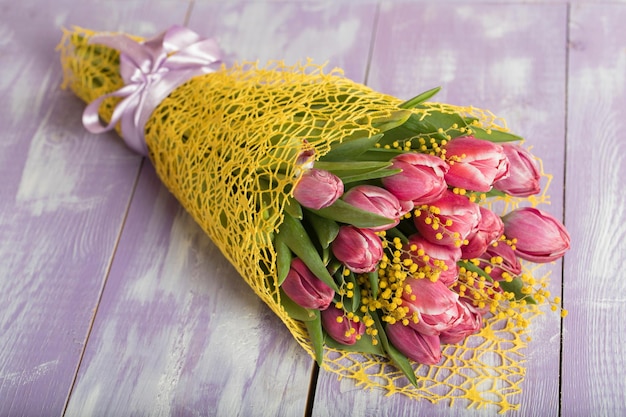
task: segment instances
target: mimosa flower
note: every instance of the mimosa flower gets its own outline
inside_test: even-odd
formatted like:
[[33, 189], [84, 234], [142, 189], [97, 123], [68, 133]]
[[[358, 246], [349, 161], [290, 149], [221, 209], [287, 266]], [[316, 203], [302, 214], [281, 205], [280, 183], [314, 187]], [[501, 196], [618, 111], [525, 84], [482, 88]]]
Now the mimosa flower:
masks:
[[340, 309], [333, 305], [327, 309], [321, 312], [321, 317], [322, 325], [328, 334], [335, 340], [346, 345], [351, 345], [355, 343], [365, 331], [365, 325], [360, 321], [355, 321], [352, 319], [348, 318], [344, 310]]

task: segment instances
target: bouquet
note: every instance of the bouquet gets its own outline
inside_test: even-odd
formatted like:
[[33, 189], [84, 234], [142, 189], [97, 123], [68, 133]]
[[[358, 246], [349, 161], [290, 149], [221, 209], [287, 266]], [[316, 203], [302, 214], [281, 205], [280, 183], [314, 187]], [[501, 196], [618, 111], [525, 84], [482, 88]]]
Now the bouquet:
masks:
[[[547, 276], [535, 276], [536, 265], [560, 259], [569, 247], [569, 236], [562, 223], [536, 206], [549, 201], [546, 189], [551, 177], [543, 172], [540, 161], [519, 143], [523, 139], [509, 132], [503, 120], [484, 110], [429, 102], [439, 89], [430, 90], [405, 102], [344, 78], [340, 70], [328, 71], [310, 62], [289, 67], [277, 60], [262, 67], [256, 63], [220, 64], [217, 43], [176, 25], [148, 41], [123, 34], [97, 33], [79, 28], [65, 31], [60, 46], [65, 85], [88, 104], [82, 117], [85, 127], [95, 133], [116, 129], [132, 149], [149, 157], [162, 181], [220, 249], [258, 296], [278, 315], [301, 346], [325, 369], [356, 380], [360, 384], [432, 400], [463, 398], [479, 404], [495, 403], [503, 410], [516, 407], [510, 399], [519, 392], [523, 369], [519, 364], [526, 339], [524, 330], [543, 304], [559, 311], [561, 301], [547, 291]], [[498, 360], [483, 360], [485, 354]]]

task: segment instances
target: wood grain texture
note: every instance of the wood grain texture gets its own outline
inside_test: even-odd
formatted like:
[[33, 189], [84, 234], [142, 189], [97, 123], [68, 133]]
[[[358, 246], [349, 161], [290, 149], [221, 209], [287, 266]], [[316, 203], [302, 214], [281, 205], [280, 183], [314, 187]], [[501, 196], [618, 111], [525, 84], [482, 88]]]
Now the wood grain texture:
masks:
[[259, 405], [259, 399], [269, 396], [277, 399], [266, 404], [267, 412], [273, 415], [301, 414], [306, 399], [311, 361], [296, 344], [290, 342], [288, 333], [271, 331], [282, 324], [256, 297], [207, 237], [161, 184], [150, 166], [146, 164], [141, 176], [85, 355], [67, 412], [67, 416], [104, 415], [250, 415]]
[[564, 323], [563, 374], [563, 415], [617, 416], [626, 414], [626, 355], [623, 317], [626, 313], [626, 283], [621, 274], [626, 252], [626, 198], [622, 189], [626, 173], [626, 139], [623, 132], [626, 128], [623, 112], [626, 107], [626, 30], [623, 24], [626, 14], [626, 5], [600, 5], [576, 5], [571, 8], [569, 55], [570, 59], [567, 166], [566, 224], [572, 234], [573, 248], [565, 261], [565, 281], [564, 302], [570, 313]]
[[[247, 416], [252, 415], [304, 415], [313, 362], [294, 340], [281, 322], [252, 292], [216, 248], [159, 182], [148, 162], [143, 169], [111, 270], [67, 412], [67, 416], [137, 414], [154, 416], [179, 415]], [[348, 13], [351, 17], [349, 40], [335, 44], [325, 41], [325, 50], [318, 49], [313, 58], [322, 62], [338, 55], [353, 65], [363, 78], [375, 8], [362, 8], [338, 7], [329, 3], [308, 7], [253, 3], [236, 6], [220, 3], [194, 6], [189, 22], [190, 27], [208, 36], [219, 34], [230, 59], [265, 59], [283, 57], [287, 60], [304, 60], [316, 47], [317, 33], [335, 33], [337, 22]], [[301, 50], [295, 49], [285, 57], [284, 45], [287, 40], [300, 35]], [[276, 17], [280, 24], [266, 25], [267, 18]]]
[[[501, 116], [543, 157], [546, 171], [554, 174], [549, 211], [558, 217], [564, 214], [574, 242], [563, 266], [564, 303], [570, 314], [563, 322], [562, 359], [559, 317], [549, 314], [534, 323], [521, 406], [520, 416], [618, 416], [626, 414], [626, 355], [623, 323], [626, 285], [620, 275], [625, 249], [626, 200], [620, 188], [626, 173], [623, 110], [626, 106], [626, 0], [607, 2], [593, 0], [470, 1], [338, 1], [94, 0], [0, 0], [0, 205], [0, 416], [62, 416], [67, 400], [67, 416], [132, 415], [304, 415], [312, 364], [277, 318], [257, 298], [157, 179], [151, 166], [125, 147], [115, 134], [87, 135], [79, 119], [84, 106], [70, 92], [58, 90], [62, 75], [54, 47], [60, 38], [60, 27], [75, 25], [151, 36], [171, 24], [187, 22], [196, 32], [219, 36], [228, 61], [282, 59], [290, 63], [309, 58], [344, 68], [348, 77], [403, 98], [441, 84], [440, 101], [487, 108]], [[364, 391], [349, 380], [321, 372], [317, 384], [312, 416], [495, 416], [496, 409], [469, 410], [460, 402], [451, 407], [384, 396], [384, 391]], [[560, 293], [561, 264], [545, 266], [552, 275], [552, 293]]]
[[[0, 311], [0, 416], [61, 415], [71, 387], [88, 331], [139, 169], [140, 158], [127, 152], [119, 140], [98, 140], [85, 132], [80, 123], [80, 115], [83, 107], [71, 93], [60, 91], [61, 72], [55, 47], [61, 36], [60, 26], [79, 22], [86, 25], [102, 26], [119, 19], [120, 13], [110, 10], [110, 3], [87, 5], [70, 1], [49, 2], [29, 1], [18, 2], [1, 1], [0, 86], [0, 125], [3, 129], [0, 156], [0, 169], [3, 179], [0, 202], [0, 291], [2, 301]], [[126, 2], [128, 18], [137, 21], [142, 19], [134, 12], [145, 3]]]
[[347, 77], [360, 81], [364, 78], [372, 35], [372, 30], [377, 3], [373, 2], [356, 3], [352, 2], [319, 1], [299, 2], [265, 2], [240, 1], [212, 3], [196, 2], [188, 24], [190, 28], [218, 38], [221, 46], [225, 53], [225, 62], [230, 63], [237, 61], [258, 61], [262, 65], [271, 60], [283, 60], [290, 65], [303, 62], [310, 58], [317, 64], [327, 63], [327, 70], [338, 67], [344, 70]]
[[[373, 88], [404, 98], [439, 85], [444, 88], [435, 101], [486, 108], [505, 118], [515, 132], [527, 138], [527, 145], [532, 145], [535, 153], [542, 156], [547, 170], [555, 175], [551, 190], [553, 205], [547, 209], [557, 217], [561, 216], [564, 148], [566, 7], [562, 5], [444, 5], [405, 3], [385, 3], [381, 8], [368, 82]], [[444, 403], [433, 405], [426, 401], [413, 402], [400, 395], [385, 397], [382, 391], [363, 392], [348, 380], [337, 382], [336, 376], [320, 373], [313, 415], [319, 416], [348, 414], [371, 416], [418, 416], [456, 415], [461, 416], [496, 414], [496, 407], [479, 410], [466, 409], [467, 404], [459, 400], [451, 409]], [[560, 318], [556, 313], [539, 318], [534, 324], [531, 334], [537, 341], [527, 349], [527, 373], [523, 395], [517, 399], [521, 404], [520, 415], [558, 415], [559, 359]], [[558, 294], [560, 285], [560, 265], [551, 265], [543, 270], [551, 270], [553, 275], [552, 292]]]
[[0, 415], [60, 415], [70, 391], [88, 331], [139, 169], [140, 158], [126, 151], [119, 140], [97, 138], [86, 133], [79, 121], [83, 105], [69, 92], [60, 91], [61, 71], [55, 47], [61, 36], [60, 26], [76, 23], [103, 27], [126, 16], [127, 21], [143, 22], [138, 12], [146, 2], [124, 2], [123, 14], [119, 3], [86, 4], [64, 0], [53, 3], [27, 0], [19, 2], [1, 0], [0, 5], [0, 37], [0, 124], [3, 132], [0, 144], [0, 171], [2, 178], [0, 205], [0, 356]]

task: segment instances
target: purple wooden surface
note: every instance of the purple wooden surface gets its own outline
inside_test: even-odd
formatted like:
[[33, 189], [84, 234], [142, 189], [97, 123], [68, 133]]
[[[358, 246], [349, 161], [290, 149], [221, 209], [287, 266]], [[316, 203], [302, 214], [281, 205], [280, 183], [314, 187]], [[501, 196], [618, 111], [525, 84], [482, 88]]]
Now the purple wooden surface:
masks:
[[[434, 5], [389, 3], [381, 8], [368, 83], [373, 88], [407, 99], [416, 94], [436, 86], [444, 87], [435, 100], [461, 105], [471, 105], [488, 109], [505, 118], [513, 131], [525, 137], [537, 154], [543, 157], [546, 170], [554, 174], [551, 192], [553, 204], [548, 210], [561, 217], [563, 173], [566, 59], [565, 54], [566, 30], [566, 5]], [[456, 415], [461, 416], [497, 412], [497, 407], [488, 407], [479, 411], [466, 409], [467, 403], [459, 400], [451, 410], [443, 403], [434, 405], [426, 401], [414, 402], [401, 395], [385, 397], [383, 391], [361, 391], [348, 380], [338, 381], [333, 374], [320, 373], [313, 413], [317, 416], [343, 415], [352, 411], [359, 415], [414, 416]], [[528, 349], [527, 378], [523, 395], [516, 399], [521, 403], [520, 415], [531, 415], [541, 409], [541, 416], [558, 415], [560, 317], [556, 314], [549, 314], [534, 322], [531, 336], [536, 340]], [[558, 295], [560, 284], [560, 265], [550, 265], [553, 275], [552, 292]]]
[[568, 124], [566, 198], [566, 221], [574, 242], [573, 248], [565, 263], [564, 300], [570, 314], [564, 322], [563, 372], [563, 415], [617, 416], [626, 414], [626, 349], [625, 327], [623, 318], [626, 314], [626, 283], [622, 274], [626, 250], [625, 236], [626, 212], [626, 198], [622, 189], [626, 173], [626, 145], [624, 113], [626, 106], [626, 29], [623, 23], [626, 18], [626, 5], [572, 5], [570, 27], [570, 73], [568, 87]]
[[208, 2], [196, 2], [189, 20], [189, 27], [218, 38], [227, 62], [257, 60], [262, 64], [270, 60], [283, 60], [290, 65], [312, 58], [317, 65], [327, 63], [327, 70], [338, 67], [343, 69], [347, 77], [358, 80], [362, 80], [366, 71], [367, 62], [377, 4], [371, 1], [362, 3], [348, 2], [317, 1], [289, 2], [260, 2], [237, 1], [216, 3]]
[[[303, 415], [310, 379], [311, 362], [272, 313], [264, 307], [158, 181], [147, 160], [144, 164], [111, 133], [100, 137], [86, 134], [79, 121], [83, 103], [57, 88], [62, 78], [55, 47], [63, 24], [148, 35], [187, 18], [192, 28], [208, 35], [219, 34], [228, 59], [284, 59], [291, 63], [309, 57], [345, 68], [349, 77], [367, 82], [376, 89], [405, 98], [436, 85], [444, 86], [438, 100], [487, 108], [506, 119], [544, 159], [546, 171], [554, 174], [551, 213], [564, 215], [574, 243], [563, 268], [564, 303], [571, 313], [563, 322], [562, 358], [559, 317], [549, 314], [534, 323], [520, 412], [511, 415], [616, 416], [626, 413], [626, 391], [624, 337], [624, 285], [619, 273], [626, 251], [623, 241], [626, 203], [618, 185], [625, 178], [623, 120], [626, 67], [626, 4], [540, 0], [514, 4], [407, 1], [382, 3], [376, 18], [377, 2], [259, 1], [216, 2], [176, 0], [57, 1], [53, 2], [0, 0], [0, 173], [3, 179], [0, 191], [0, 416], [62, 415], [70, 393], [67, 415]], [[466, 410], [461, 402], [450, 408], [359, 389], [353, 382], [322, 372], [319, 376], [312, 415], [330, 415], [492, 415], [496, 409]], [[545, 267], [552, 272], [553, 294], [560, 292], [561, 263]], [[375, 39], [370, 63], [368, 58], [371, 40]]]
[[[101, 301], [98, 312], [66, 414], [80, 416], [95, 414], [110, 415], [134, 414], [151, 415], [304, 415], [311, 376], [312, 361], [279, 320], [252, 292], [200, 229], [156, 179], [153, 169], [145, 163]], [[375, 8], [328, 4], [311, 6], [254, 3], [247, 7], [208, 3], [195, 5], [189, 21], [190, 27], [209, 36], [220, 34], [222, 44], [230, 59], [246, 58], [263, 60], [282, 57], [292, 62], [310, 57], [321, 63], [340, 55], [363, 78]], [[284, 51], [290, 33], [299, 33], [301, 45], [314, 45], [319, 33], [342, 35], [345, 39], [335, 45], [326, 40], [324, 48]], [[275, 25], [265, 24], [272, 16], [278, 21]], [[345, 26], [341, 25], [342, 16], [350, 16]], [[283, 26], [289, 22], [298, 22], [296, 26]]]
[[60, 26], [76, 23], [102, 28], [120, 22], [145, 24], [164, 16], [164, 11], [154, 11], [144, 20], [139, 12], [147, 2], [124, 2], [123, 14], [119, 2], [93, 5], [72, 1], [43, 2], [31, 0], [17, 2], [2, 0], [0, 4], [0, 61], [0, 125], [3, 133], [0, 148], [0, 170], [2, 177], [0, 204], [0, 355], [0, 415], [61, 415], [71, 387], [94, 312], [138, 173], [140, 158], [127, 152], [119, 141], [96, 139], [81, 127], [80, 116], [83, 107], [70, 92], [60, 91], [61, 72], [55, 47], [61, 37]]

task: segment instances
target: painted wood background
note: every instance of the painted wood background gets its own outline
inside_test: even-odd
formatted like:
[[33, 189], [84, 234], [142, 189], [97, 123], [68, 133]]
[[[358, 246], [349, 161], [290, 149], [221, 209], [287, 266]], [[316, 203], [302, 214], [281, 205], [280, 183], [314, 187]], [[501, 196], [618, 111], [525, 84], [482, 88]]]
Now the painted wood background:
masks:
[[344, 416], [468, 416], [497, 414], [495, 409], [468, 409], [459, 401], [452, 408], [364, 390], [315, 368], [284, 327], [257, 298], [157, 179], [149, 162], [130, 152], [114, 134], [89, 135], [81, 125], [82, 102], [60, 88], [61, 73], [55, 48], [62, 26], [78, 25], [95, 29], [122, 31], [149, 36], [176, 22], [208, 36], [218, 35], [229, 60], [256, 59], [314, 60], [345, 68], [346, 76], [402, 98], [438, 85], [443, 87], [438, 100], [487, 108], [506, 118], [511, 128], [525, 137], [553, 175], [551, 213], [564, 218], [574, 244], [564, 261], [547, 267], [552, 275], [552, 293], [561, 293], [569, 315], [565, 320], [549, 313], [534, 324], [528, 355], [527, 375], [518, 416], [617, 416], [626, 414], [626, 324], [626, 282], [621, 273], [626, 264], [626, 197], [620, 187], [626, 178], [626, 27], [626, 3], [539, 1], [527, 2], [321, 1], [55, 0], [0, 0], [0, 389], [0, 416], [205, 416]]

